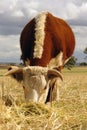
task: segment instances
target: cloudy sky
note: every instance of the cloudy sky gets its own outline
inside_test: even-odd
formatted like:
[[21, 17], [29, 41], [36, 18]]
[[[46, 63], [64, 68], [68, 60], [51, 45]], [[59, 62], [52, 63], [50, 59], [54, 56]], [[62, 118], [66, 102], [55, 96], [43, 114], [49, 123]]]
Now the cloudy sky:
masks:
[[84, 58], [83, 51], [87, 45], [87, 0], [1, 0], [0, 3], [0, 62], [20, 62], [20, 54], [21, 56], [19, 40], [20, 38], [20, 34], [23, 28], [26, 24], [26, 23], [40, 12], [43, 11], [48, 11], [52, 13], [54, 15], [58, 17], [62, 18], [68, 22], [68, 24], [72, 27], [74, 34], [75, 32], [76, 43], [76, 47], [74, 55], [78, 58], [78, 61], [82, 61]]

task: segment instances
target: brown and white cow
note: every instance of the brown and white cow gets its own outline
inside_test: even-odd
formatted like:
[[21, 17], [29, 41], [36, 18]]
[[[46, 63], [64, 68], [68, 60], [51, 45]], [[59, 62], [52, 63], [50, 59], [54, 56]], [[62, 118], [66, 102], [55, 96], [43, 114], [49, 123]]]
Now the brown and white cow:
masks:
[[10, 75], [12, 75], [15, 79], [19, 81], [23, 81], [23, 85], [24, 93], [26, 101], [33, 101], [38, 102], [45, 103], [50, 101], [59, 100], [59, 86], [60, 78], [62, 81], [62, 77], [61, 73], [54, 69], [48, 69], [47, 67], [33, 66], [29, 66], [22, 68], [20, 68], [16, 66], [12, 66], [8, 69], [10, 70], [5, 74], [5, 76]]
[[20, 40], [20, 44], [22, 53], [22, 56], [21, 57], [25, 64], [26, 64], [26, 61], [29, 61], [30, 66], [41, 66], [46, 67], [46, 66], [54, 68], [56, 67], [58, 68], [62, 68], [67, 60], [70, 58], [73, 53], [75, 45], [75, 40], [73, 32], [69, 25], [63, 20], [54, 16], [48, 12], [42, 12], [30, 21], [24, 28], [21, 34]]
[[[55, 94], [51, 97], [53, 97], [53, 100], [58, 100], [59, 96], [59, 90], [58, 92], [59, 86], [59, 79], [62, 79], [62, 76], [60, 72], [58, 70], [62, 71], [61, 70], [65, 63], [71, 56], [72, 55], [74, 50], [75, 44], [74, 34], [73, 34], [72, 30], [67, 23], [63, 20], [54, 16], [48, 12], [42, 12], [34, 18], [26, 25], [21, 34], [20, 40], [20, 44], [22, 53], [21, 59], [22, 58], [25, 64], [29, 62], [30, 66], [26, 67], [25, 67], [21, 69], [17, 67], [11, 67], [9, 71], [6, 75], [8, 75], [12, 74], [16, 79], [21, 80], [22, 78], [23, 82], [25, 97], [25, 99], [30, 101], [30, 100], [42, 102], [46, 102], [50, 101], [51, 93], [51, 91]], [[54, 69], [51, 68], [56, 68], [58, 69], [56, 70]]]

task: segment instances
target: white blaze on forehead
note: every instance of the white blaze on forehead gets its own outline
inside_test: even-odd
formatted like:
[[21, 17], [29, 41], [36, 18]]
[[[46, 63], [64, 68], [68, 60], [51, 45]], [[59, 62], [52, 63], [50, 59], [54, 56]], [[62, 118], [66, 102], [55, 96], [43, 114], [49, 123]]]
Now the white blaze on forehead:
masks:
[[26, 73], [32, 75], [39, 75], [47, 73], [48, 69], [47, 67], [34, 66], [27, 66], [29, 67], [24, 67], [23, 69], [24, 75]]
[[36, 24], [35, 27], [35, 42], [34, 40], [35, 45], [34, 50], [34, 55], [33, 53], [34, 58], [41, 58], [43, 53], [43, 48], [45, 36], [45, 25], [47, 14], [49, 12], [43, 12], [39, 14], [35, 19]]

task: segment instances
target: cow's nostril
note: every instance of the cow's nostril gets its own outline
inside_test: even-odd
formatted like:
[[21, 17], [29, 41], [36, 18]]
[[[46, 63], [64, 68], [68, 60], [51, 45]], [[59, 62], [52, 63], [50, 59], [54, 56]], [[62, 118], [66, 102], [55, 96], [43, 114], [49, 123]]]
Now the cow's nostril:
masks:
[[25, 89], [25, 86], [23, 86], [23, 89]]

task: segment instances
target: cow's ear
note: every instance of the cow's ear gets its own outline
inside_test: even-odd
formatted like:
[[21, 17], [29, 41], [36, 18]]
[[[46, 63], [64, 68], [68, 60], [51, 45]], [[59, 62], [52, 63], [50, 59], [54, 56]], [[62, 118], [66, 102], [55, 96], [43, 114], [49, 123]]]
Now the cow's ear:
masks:
[[59, 77], [63, 82], [63, 78], [61, 72], [58, 71], [54, 69], [49, 69], [47, 73], [48, 79], [51, 79]]
[[18, 81], [22, 81], [23, 79], [23, 69], [16, 66], [11, 66], [9, 67], [8, 68], [8, 72], [7, 72], [3, 75], [6, 76], [10, 75], [15, 79]]

